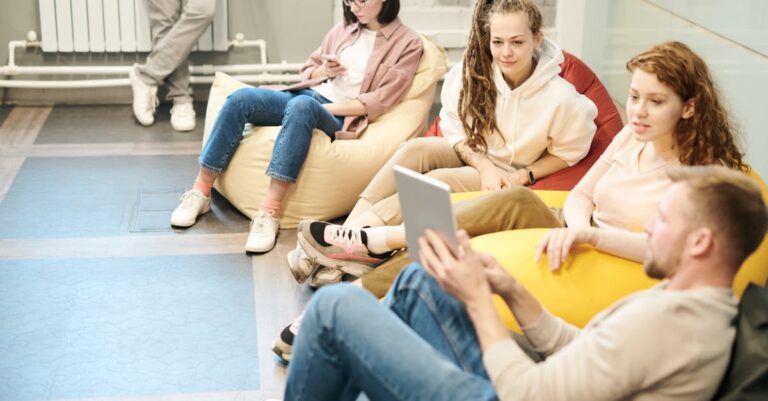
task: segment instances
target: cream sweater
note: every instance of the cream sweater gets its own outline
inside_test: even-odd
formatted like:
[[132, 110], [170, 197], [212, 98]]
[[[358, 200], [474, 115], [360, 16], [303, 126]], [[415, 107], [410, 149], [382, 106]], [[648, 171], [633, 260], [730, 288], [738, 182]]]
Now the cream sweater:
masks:
[[709, 287], [682, 291], [665, 290], [663, 283], [651, 289], [628, 296], [596, 316], [581, 330], [545, 312], [535, 324], [523, 328], [526, 336], [546, 360], [537, 364], [527, 357], [512, 338], [495, 344], [484, 354], [484, 363], [500, 400], [571, 400], [638, 400], [710, 400], [717, 388], [728, 363], [735, 332], [732, 322], [737, 312], [737, 300], [730, 289]]
[[605, 151], [570, 193], [564, 205], [564, 214], [567, 225], [572, 228], [589, 226], [592, 219], [600, 229], [597, 247], [602, 250], [637, 261], [644, 260], [647, 239], [642, 230], [646, 221], [653, 217], [657, 206], [671, 184], [667, 174], [667, 169], [680, 163], [676, 160], [667, 161], [655, 159], [641, 166], [639, 162], [640, 153], [645, 149], [653, 153], [652, 144], [636, 141], [628, 124], [619, 132]]
[[[488, 157], [500, 168], [510, 171], [532, 164], [546, 151], [573, 165], [583, 158], [589, 150], [596, 128], [593, 120], [597, 114], [597, 108], [587, 97], [580, 95], [570, 83], [558, 75], [564, 58], [561, 49], [553, 42], [545, 38], [541, 51], [537, 53], [538, 60], [534, 73], [522, 84], [513, 90], [507, 85], [499, 68], [494, 63], [493, 72], [497, 91], [496, 110], [496, 120], [501, 134], [487, 138]], [[447, 141], [453, 146], [467, 138], [458, 115], [458, 100], [462, 84], [462, 64], [453, 67], [445, 78], [441, 95], [440, 128]]]

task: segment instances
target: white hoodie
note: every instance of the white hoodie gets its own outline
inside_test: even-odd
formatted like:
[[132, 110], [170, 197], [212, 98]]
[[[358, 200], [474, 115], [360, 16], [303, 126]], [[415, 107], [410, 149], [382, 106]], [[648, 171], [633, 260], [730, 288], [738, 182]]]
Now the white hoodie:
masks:
[[[487, 138], [488, 150], [487, 155], [496, 165], [508, 171], [527, 166], [539, 159], [545, 150], [563, 160], [569, 165], [574, 165], [586, 155], [596, 130], [594, 120], [597, 114], [597, 108], [587, 97], [578, 93], [573, 85], [558, 75], [564, 57], [558, 45], [545, 38], [539, 52], [535, 52], [538, 62], [532, 76], [514, 90], [510, 89], [497, 65], [493, 64], [494, 81], [497, 89], [496, 112], [496, 122], [503, 138], [497, 135]], [[458, 115], [458, 100], [461, 89], [462, 65], [458, 64], [451, 69], [445, 79], [441, 95], [440, 128], [447, 141], [453, 146], [467, 138]]]

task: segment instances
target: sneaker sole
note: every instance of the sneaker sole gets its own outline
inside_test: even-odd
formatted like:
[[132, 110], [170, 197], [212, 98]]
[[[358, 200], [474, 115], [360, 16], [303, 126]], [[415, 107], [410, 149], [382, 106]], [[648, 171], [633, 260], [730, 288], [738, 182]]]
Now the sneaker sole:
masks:
[[[272, 343], [271, 350], [279, 357], [286, 362], [290, 362], [292, 356], [292, 352], [286, 352], [283, 346], [287, 345], [275, 338]], [[293, 347], [288, 346], [290, 350]]]
[[245, 251], [246, 253], [257, 254], [262, 254], [270, 252], [275, 247], [276, 243], [276, 241], [268, 248], [264, 248], [248, 247], [246, 244]]
[[[304, 283], [307, 279], [307, 278], [311, 277], [314, 273], [320, 266], [316, 264], [312, 270], [307, 274], [297, 266], [294, 265], [292, 255], [297, 250], [294, 250], [287, 253], [287, 260], [290, 272], [296, 281], [300, 284]], [[301, 263], [299, 260], [297, 263]]]
[[179, 132], [188, 132], [193, 131], [196, 127], [196, 125], [180, 127], [177, 127], [172, 125], [173, 130]]
[[189, 223], [185, 221], [186, 222], [181, 222], [177, 221], [175, 222], [171, 219], [170, 223], [172, 227], [183, 228], [187, 228], [192, 226], [197, 222], [197, 218], [210, 211], [211, 209], [210, 202], [201, 212], [200, 211], [194, 220], [193, 220]]
[[278, 235], [279, 237], [279, 229], [278, 232], [276, 236], [275, 235], [275, 239], [272, 243], [268, 248], [264, 248], [252, 246], [249, 247], [247, 243], [246, 242], [245, 251], [247, 253], [261, 254], [269, 252], [275, 247], [277, 240]]
[[326, 285], [336, 284], [342, 282], [343, 276], [343, 272], [338, 278], [333, 280], [321, 279], [316, 278], [316, 276], [311, 276], [309, 280], [308, 285], [313, 288], [319, 288]]
[[305, 238], [302, 232], [299, 232], [297, 238], [300, 246], [309, 257], [315, 259], [316, 263], [323, 266], [339, 269], [345, 273], [358, 277], [359, 277], [373, 270], [373, 267], [358, 263], [330, 258], [326, 256], [314, 248]]

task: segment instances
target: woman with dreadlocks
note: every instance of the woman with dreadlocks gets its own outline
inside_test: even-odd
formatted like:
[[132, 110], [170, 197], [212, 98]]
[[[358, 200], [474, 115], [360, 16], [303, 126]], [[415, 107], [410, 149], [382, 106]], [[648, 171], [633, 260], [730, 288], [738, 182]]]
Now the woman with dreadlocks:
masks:
[[[578, 162], [587, 154], [596, 129], [593, 121], [597, 113], [596, 106], [559, 75], [564, 56], [558, 45], [544, 37], [541, 31], [542, 15], [534, 3], [528, 0], [487, 0], [478, 2], [474, 12], [473, 25], [463, 63], [451, 69], [443, 84], [440, 128], [445, 137], [414, 139], [403, 144], [363, 192], [343, 227], [308, 221], [299, 225], [299, 235], [326, 248], [345, 248], [347, 252], [333, 252], [334, 266], [349, 265], [351, 271], [370, 269], [388, 258], [392, 250], [401, 248], [405, 242], [399, 206], [392, 167], [398, 165], [423, 173], [449, 184], [453, 192], [492, 190], [526, 185]], [[289, 266], [299, 282], [303, 282], [315, 269], [305, 252], [298, 248], [289, 254]], [[341, 279], [341, 272], [321, 269], [309, 284], [320, 284]], [[308, 251], [323, 252], [320, 246]]]

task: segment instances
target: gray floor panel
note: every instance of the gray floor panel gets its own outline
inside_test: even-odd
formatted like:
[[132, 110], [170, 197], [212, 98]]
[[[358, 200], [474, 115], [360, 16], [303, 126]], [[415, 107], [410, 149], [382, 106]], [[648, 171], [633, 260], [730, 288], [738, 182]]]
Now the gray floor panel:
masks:
[[75, 144], [86, 143], [163, 142], [186, 141], [202, 140], [205, 112], [205, 104], [195, 104], [197, 119], [196, 130], [184, 133], [174, 131], [170, 124], [170, 104], [163, 103], [158, 107], [155, 124], [149, 127], [141, 126], [135, 119], [130, 106], [87, 106], [67, 107], [57, 106], [52, 111], [36, 140], [35, 144]]
[[111, 236], [117, 236], [144, 232], [193, 235], [202, 234], [247, 232], [250, 221], [223, 198], [214, 192], [212, 211], [200, 217], [195, 225], [187, 229], [172, 229], [168, 223], [172, 211], [177, 205], [179, 195], [192, 185], [198, 167], [196, 155], [179, 156], [88, 157], [80, 158], [30, 158], [24, 162], [0, 207], [0, 239], [42, 239]]
[[10, 113], [12, 111], [13, 107], [9, 106], [0, 106], [0, 125], [2, 125], [2, 124]]

